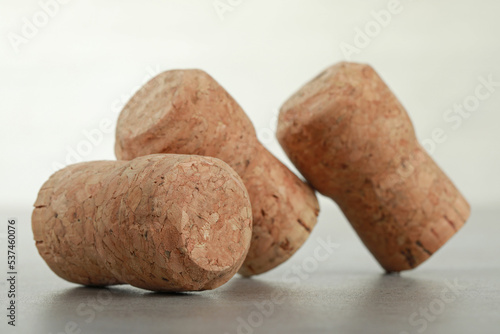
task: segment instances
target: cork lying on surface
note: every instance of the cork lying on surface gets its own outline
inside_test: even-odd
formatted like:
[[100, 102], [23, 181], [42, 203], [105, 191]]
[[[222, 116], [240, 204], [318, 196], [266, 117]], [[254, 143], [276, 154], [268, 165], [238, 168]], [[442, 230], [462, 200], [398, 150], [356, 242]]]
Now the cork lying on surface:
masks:
[[252, 205], [253, 217], [253, 232], [250, 250], [239, 274], [247, 276], [263, 273], [286, 261], [306, 240], [315, 224], [319, 209], [318, 203], [313, 190], [296, 176], [263, 147], [257, 139], [253, 125], [236, 101], [208, 74], [200, 70], [175, 70], [162, 73], [151, 80], [134, 95], [120, 114], [117, 126], [115, 151], [118, 159], [132, 159], [138, 156], [157, 153], [195, 154], [216, 157], [228, 163], [241, 177], [248, 191]]
[[313, 187], [323, 194], [332, 198], [340, 207], [364, 243], [385, 270], [391, 272], [398, 272], [416, 267], [438, 250], [465, 222], [470, 214], [470, 207], [454, 185], [429, 156], [417, 141], [412, 124], [404, 108], [383, 81], [370, 66], [352, 63], [340, 63], [329, 68], [304, 86], [284, 103], [280, 112], [277, 133], [278, 140], [291, 160]]
[[39, 253], [55, 273], [70, 282], [97, 286], [127, 283], [137, 287], [157, 291], [187, 291], [213, 289], [227, 282], [240, 268], [250, 245], [252, 226], [251, 207], [248, 194], [239, 176], [224, 162], [214, 158], [171, 154], [143, 156], [130, 161], [102, 161], [82, 163], [69, 166], [53, 174], [40, 190], [32, 217], [32, 226]]

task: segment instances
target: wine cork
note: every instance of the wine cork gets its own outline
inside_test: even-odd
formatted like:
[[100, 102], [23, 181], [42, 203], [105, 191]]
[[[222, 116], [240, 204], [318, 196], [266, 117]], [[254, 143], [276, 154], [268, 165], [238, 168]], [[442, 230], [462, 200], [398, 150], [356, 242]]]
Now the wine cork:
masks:
[[253, 125], [243, 110], [222, 86], [206, 73], [200, 70], [174, 70], [161, 73], [143, 86], [131, 99], [120, 114], [117, 126], [115, 151], [118, 159], [132, 159], [138, 156], [157, 153], [193, 154], [216, 157], [228, 163], [241, 177], [249, 193], [253, 214], [253, 232], [251, 246], [240, 273], [245, 276], [260, 274], [270, 270], [284, 262], [298, 250], [307, 239], [316, 223], [319, 207], [314, 191], [263, 147], [257, 138]]
[[215, 158], [180, 155], [149, 155], [129, 161], [107, 161], [87, 162], [69, 166], [55, 173], [42, 187], [36, 200], [32, 218], [32, 228], [39, 253], [53, 271], [62, 278], [74, 283], [99, 286], [117, 284], [130, 284], [137, 287], [157, 291], [192, 291], [216, 288], [229, 280], [240, 268], [250, 245], [252, 225], [251, 206], [248, 194], [239, 176], [225, 163]]
[[373, 69], [367, 65], [344, 62], [330, 67], [304, 86], [284, 103], [280, 111], [277, 134], [278, 140], [291, 160], [313, 187], [337, 203], [366, 246], [386, 271], [397, 272], [414, 268], [427, 259], [461, 228], [470, 214], [470, 206], [458, 190], [417, 141], [413, 126], [403, 106]]

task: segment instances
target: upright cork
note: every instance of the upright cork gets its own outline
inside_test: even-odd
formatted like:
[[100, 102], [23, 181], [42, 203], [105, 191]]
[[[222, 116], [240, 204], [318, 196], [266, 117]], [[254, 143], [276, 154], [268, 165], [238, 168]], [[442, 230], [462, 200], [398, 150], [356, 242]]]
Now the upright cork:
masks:
[[316, 223], [319, 207], [313, 190], [270, 153], [258, 140], [252, 123], [243, 110], [224, 88], [209, 75], [201, 70], [174, 70], [161, 73], [147, 83], [134, 95], [121, 112], [117, 123], [115, 152], [118, 159], [132, 159], [139, 156], [154, 153], [194, 154], [219, 158], [229, 164], [241, 177], [249, 193], [253, 212], [253, 234], [249, 252], [240, 272], [244, 277], [263, 273], [274, 268], [288, 259], [298, 250], [307, 239]]
[[55, 173], [42, 187], [38, 195], [32, 217], [32, 228], [39, 253], [55, 273], [68, 281], [80, 284], [98, 286], [127, 283], [137, 287], [157, 291], [189, 291], [213, 289], [227, 282], [240, 268], [250, 245], [252, 225], [251, 207], [248, 194], [240, 178], [227, 164], [215, 158], [179, 155], [150, 155], [127, 161], [107, 161], [87, 162], [69, 166]]
[[337, 203], [364, 243], [385, 270], [389, 272], [397, 272], [414, 268], [430, 257], [463, 226], [470, 214], [470, 207], [458, 190], [417, 141], [412, 124], [403, 106], [373, 69], [367, 65], [351, 63], [340, 63], [327, 69], [303, 87], [284, 103], [280, 112], [277, 134], [278, 140], [291, 160], [313, 187]]

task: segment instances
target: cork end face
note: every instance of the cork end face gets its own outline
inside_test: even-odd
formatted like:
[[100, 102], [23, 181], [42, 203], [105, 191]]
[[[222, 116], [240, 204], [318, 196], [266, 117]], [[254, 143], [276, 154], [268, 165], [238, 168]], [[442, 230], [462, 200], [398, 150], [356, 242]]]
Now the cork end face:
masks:
[[251, 226], [251, 213], [249, 208], [243, 207], [239, 213], [239, 217], [224, 217], [215, 212], [201, 216], [192, 217], [188, 218], [188, 213], [183, 213], [182, 236], [185, 246], [180, 252], [186, 252], [186, 255], [200, 270], [212, 273], [217, 272], [224, 272], [241, 265], [241, 260], [246, 256], [250, 239], [251, 230], [246, 228]]
[[312, 118], [316, 115], [321, 115], [325, 110], [334, 109], [329, 106], [338, 99], [346, 97], [353, 97], [360, 92], [354, 88], [359, 85], [358, 78], [368, 79], [373, 76], [378, 76], [370, 65], [364, 64], [344, 62], [340, 62], [326, 69], [304, 85], [285, 102], [281, 107], [280, 112], [277, 133], [278, 138], [283, 137], [287, 134], [295, 131], [300, 131], [304, 121]]
[[118, 119], [116, 133], [115, 154], [119, 160], [130, 160], [137, 156], [161, 152], [163, 151], [163, 136], [161, 135], [162, 127], [168, 115], [177, 111], [182, 104], [184, 86], [194, 78], [204, 78], [210, 76], [203, 71], [196, 69], [189, 69], [185, 70], [172, 70], [161, 73], [149, 81], [135, 93], [122, 110]]
[[[175, 171], [170, 172], [182, 176], [177, 179], [190, 180], [177, 186], [177, 197], [178, 203], [185, 203], [173, 210], [179, 233], [178, 246], [173, 253], [178, 254], [183, 260], [190, 283], [184, 282], [184, 290], [189, 291], [213, 289], [222, 285], [232, 278], [241, 266], [249, 250], [252, 234], [252, 211], [248, 193], [241, 179], [231, 167], [219, 159], [209, 157], [191, 156], [186, 157], [175, 166]], [[185, 274], [179, 275], [175, 274], [171, 276], [175, 280], [187, 278]]]
[[[252, 215], [248, 194], [239, 176], [226, 163], [214, 158], [203, 157], [195, 161], [187, 161], [179, 164], [178, 168], [182, 170], [183, 175], [193, 178], [198, 177], [206, 178], [206, 181], [200, 180], [204, 187], [196, 187], [190, 195], [190, 205], [183, 208], [181, 214], [180, 225], [183, 248], [180, 252], [185, 252], [187, 257], [202, 271], [211, 273], [231, 271], [235, 272], [241, 265], [248, 251], [251, 239]], [[197, 207], [196, 211], [192, 211], [191, 207]]]

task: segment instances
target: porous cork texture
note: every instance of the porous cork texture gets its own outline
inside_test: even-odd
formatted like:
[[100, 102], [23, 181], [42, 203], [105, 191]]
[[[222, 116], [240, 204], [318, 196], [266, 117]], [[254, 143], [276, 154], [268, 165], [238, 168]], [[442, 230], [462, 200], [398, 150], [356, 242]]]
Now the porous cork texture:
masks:
[[137, 287], [155, 291], [192, 291], [216, 288], [229, 280], [240, 268], [249, 248], [252, 228], [251, 206], [248, 194], [239, 176], [224, 162], [214, 158], [171, 154], [143, 156], [130, 161], [107, 161], [87, 162], [69, 166], [53, 174], [40, 190], [32, 217], [32, 228], [39, 253], [55, 273], [68, 281], [81, 284], [98, 286], [127, 283]]
[[253, 125], [242, 109], [223, 87], [204, 71], [198, 70], [175, 70], [161, 73], [146, 84], [134, 95], [124, 108], [119, 117], [117, 126], [115, 152], [118, 159], [132, 159], [138, 156], [156, 153], [194, 154], [215, 157], [227, 162], [241, 177], [248, 191], [252, 205], [253, 219], [253, 234], [249, 252], [240, 272], [244, 277], [266, 272], [287, 260], [305, 242], [316, 223], [319, 207], [314, 191], [264, 148], [257, 139]]
[[293, 163], [314, 188], [337, 203], [364, 243], [386, 271], [397, 272], [414, 268], [427, 259], [461, 228], [470, 214], [470, 207], [458, 190], [417, 141], [413, 126], [403, 106], [373, 69], [367, 65], [343, 62], [330, 67], [304, 86], [284, 103], [280, 111], [277, 133], [278, 140]]

